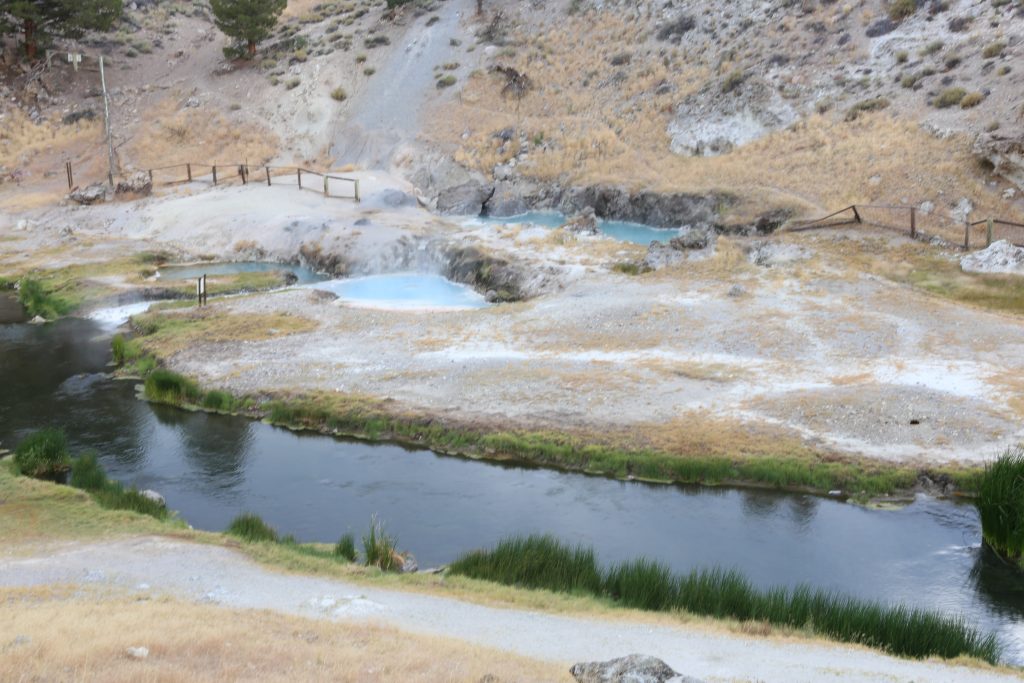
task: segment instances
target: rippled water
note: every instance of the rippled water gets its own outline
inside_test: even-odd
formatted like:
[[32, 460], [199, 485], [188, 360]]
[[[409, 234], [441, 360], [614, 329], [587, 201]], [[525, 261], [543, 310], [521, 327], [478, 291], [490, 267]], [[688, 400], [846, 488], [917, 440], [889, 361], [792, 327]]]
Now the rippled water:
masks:
[[[679, 234], [679, 230], [675, 228], [659, 228], [642, 224], [622, 221], [598, 219], [598, 227], [601, 232], [614, 239], [621, 241], [644, 245], [648, 245], [655, 241], [667, 241]], [[536, 211], [508, 217], [482, 217], [475, 219], [485, 223], [510, 224], [526, 224], [553, 229], [564, 225], [567, 219], [564, 215], [558, 212]]]
[[715, 565], [738, 568], [760, 586], [809, 584], [868, 598], [940, 610], [1001, 634], [1011, 661], [1024, 662], [1024, 583], [1017, 573], [980, 548], [980, 526], [974, 506], [924, 498], [898, 511], [872, 510], [830, 499], [771, 491], [651, 485], [507, 464], [502, 465], [437, 455], [431, 452], [292, 432], [245, 419], [182, 411], [136, 401], [133, 383], [111, 381], [104, 374], [109, 356], [109, 333], [92, 321], [69, 319], [49, 326], [0, 325], [0, 443], [8, 448], [30, 431], [49, 424], [63, 425], [76, 452], [95, 448], [108, 472], [125, 483], [158, 490], [187, 521], [199, 528], [220, 530], [241, 511], [257, 512], [281, 532], [305, 541], [334, 541], [344, 532], [362, 533], [375, 513], [424, 566], [442, 564], [470, 549], [486, 546], [511, 533], [550, 532], [570, 541], [592, 544], [605, 562], [645, 555], [664, 561], [679, 571]]

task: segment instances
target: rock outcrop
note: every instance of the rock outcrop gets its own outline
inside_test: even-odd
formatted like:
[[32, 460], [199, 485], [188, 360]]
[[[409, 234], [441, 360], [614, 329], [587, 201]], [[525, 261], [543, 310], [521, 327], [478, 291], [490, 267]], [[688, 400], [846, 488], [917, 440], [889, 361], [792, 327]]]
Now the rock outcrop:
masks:
[[1024, 129], [1014, 135], [987, 133], [978, 136], [973, 146], [973, 153], [990, 164], [994, 173], [1013, 183], [1020, 189], [1024, 191]]
[[697, 679], [679, 674], [663, 661], [651, 656], [634, 654], [628, 656], [601, 662], [577, 663], [570, 668], [571, 675], [580, 683], [702, 683]]
[[95, 183], [83, 188], [77, 188], [68, 195], [69, 199], [81, 205], [90, 205], [100, 203], [106, 201], [107, 197], [107, 186], [102, 183]]
[[152, 181], [148, 173], [142, 171], [138, 171], [131, 174], [126, 178], [118, 181], [115, 190], [116, 195], [126, 194], [149, 195], [152, 189]]

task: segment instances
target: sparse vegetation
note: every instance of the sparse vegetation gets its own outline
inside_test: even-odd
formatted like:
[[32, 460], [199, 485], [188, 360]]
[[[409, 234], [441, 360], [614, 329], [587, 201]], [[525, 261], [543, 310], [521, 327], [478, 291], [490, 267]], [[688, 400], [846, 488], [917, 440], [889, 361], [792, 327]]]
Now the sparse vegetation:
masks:
[[907, 62], [909, 58], [909, 53], [905, 50], [900, 50], [895, 53], [895, 58], [897, 63], [902, 64]]
[[916, 0], [892, 0], [889, 6], [888, 14], [893, 21], [900, 22], [913, 15], [917, 8]]
[[936, 40], [929, 43], [921, 49], [920, 54], [923, 56], [928, 56], [936, 53], [940, 51], [944, 46], [944, 42], [940, 40]]
[[330, 94], [331, 98], [338, 102], [344, 101], [348, 97], [347, 92], [340, 86], [333, 89]]
[[727, 94], [739, 88], [746, 79], [746, 74], [741, 70], [733, 70], [723, 81], [721, 87], [721, 92]]
[[447, 74], [437, 80], [436, 87], [439, 89], [447, 88], [455, 84], [457, 81], [456, 77], [450, 74]]
[[46, 428], [35, 432], [24, 438], [16, 447], [13, 462], [20, 474], [36, 478], [54, 478], [66, 472], [70, 468], [71, 461], [64, 432], [60, 429], [54, 428]]
[[112, 510], [126, 510], [150, 516], [160, 520], [166, 519], [169, 513], [165, 505], [158, 500], [152, 499], [133, 488], [127, 489], [119, 482], [108, 479], [97, 458], [94, 453], [85, 453], [72, 463], [71, 470], [70, 485], [90, 493], [100, 506]]
[[975, 107], [982, 102], [985, 98], [984, 94], [980, 92], [971, 92], [963, 96], [959, 103], [961, 108], [966, 109]]
[[1001, 56], [1006, 47], [1006, 43], [1002, 41], [998, 41], [988, 44], [982, 51], [982, 57], [986, 59], [992, 59]]
[[958, 87], [951, 87], [943, 91], [937, 96], [932, 101], [933, 106], [937, 108], [948, 108], [959, 104], [967, 94], [965, 89]]
[[296, 89], [301, 83], [301, 79], [297, 77], [294, 77], [286, 81], [285, 85], [288, 90]]
[[901, 656], [922, 658], [936, 655], [950, 659], [965, 655], [996, 663], [1001, 650], [995, 635], [984, 635], [966, 624], [961, 617], [949, 617], [918, 609], [878, 604], [802, 586], [791, 590], [776, 588], [763, 591], [755, 588], [738, 572], [711, 568], [676, 577], [666, 566], [643, 558], [619, 564], [603, 572], [598, 568], [592, 549], [567, 545], [550, 536], [534, 535], [503, 540], [493, 549], [470, 552], [448, 566], [450, 573], [522, 587], [602, 596], [621, 606], [658, 611], [682, 610], [688, 613], [806, 629], [838, 641], [860, 643]]
[[149, 373], [145, 380], [144, 387], [144, 393], [147, 399], [156, 402], [174, 405], [193, 404], [197, 402], [200, 396], [200, 392], [196, 383], [175, 372], [166, 369], [158, 368]]
[[357, 558], [354, 537], [352, 534], [344, 534], [334, 546], [334, 555], [349, 562], [355, 562]]
[[858, 102], [847, 111], [845, 118], [848, 121], [856, 120], [861, 114], [869, 112], [879, 111], [888, 107], [890, 103], [888, 99], [883, 97], [878, 97]]
[[981, 479], [976, 502], [980, 515], [983, 539], [998, 554], [1020, 563], [1024, 555], [1024, 446], [1018, 446], [1008, 450], [993, 463], [987, 466]]
[[278, 535], [276, 531], [262, 520], [259, 516], [251, 513], [244, 513], [234, 518], [227, 528], [226, 533], [240, 538], [248, 542], [278, 542]]
[[383, 522], [374, 516], [371, 521], [368, 533], [362, 537], [364, 561], [365, 565], [376, 567], [383, 571], [390, 571], [401, 568], [401, 560], [397, 555], [395, 538], [386, 533]]

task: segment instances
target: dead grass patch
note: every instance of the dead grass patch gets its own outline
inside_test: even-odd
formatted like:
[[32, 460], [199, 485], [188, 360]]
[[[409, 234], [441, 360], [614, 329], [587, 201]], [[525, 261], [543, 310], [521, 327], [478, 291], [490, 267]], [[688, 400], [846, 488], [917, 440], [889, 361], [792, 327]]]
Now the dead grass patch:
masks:
[[141, 334], [140, 340], [147, 351], [165, 357], [197, 344], [262, 341], [311, 331], [319, 325], [312, 319], [286, 313], [254, 314], [229, 313], [216, 305], [182, 312], [168, 310], [143, 314], [134, 318], [134, 324]]
[[[0, 679], [8, 680], [205, 681], [261, 680], [266, 681], [322, 680], [351, 681], [478, 681], [489, 674], [503, 681], [572, 680], [565, 665], [539, 661], [451, 639], [405, 633], [389, 627], [357, 623], [337, 623], [293, 617], [267, 611], [235, 610], [163, 599], [142, 601], [125, 598], [82, 597], [70, 599], [43, 598], [36, 593], [8, 589], [0, 591], [0, 642], [11, 644], [21, 635], [28, 641], [6, 647], [0, 668]], [[147, 647], [148, 657], [135, 660], [126, 654], [129, 647]]]

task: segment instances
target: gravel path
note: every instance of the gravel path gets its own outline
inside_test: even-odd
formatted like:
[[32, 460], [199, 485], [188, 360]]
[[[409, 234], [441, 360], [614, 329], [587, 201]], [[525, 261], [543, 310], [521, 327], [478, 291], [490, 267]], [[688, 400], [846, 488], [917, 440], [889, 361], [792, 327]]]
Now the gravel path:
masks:
[[567, 617], [515, 609], [492, 608], [441, 597], [360, 586], [336, 580], [284, 574], [269, 570], [230, 549], [154, 537], [138, 537], [93, 543], [74, 543], [43, 555], [0, 559], [0, 586], [15, 587], [68, 583], [124, 589], [143, 594], [166, 595], [236, 608], [267, 609], [314, 618], [341, 620], [374, 620], [415, 632], [450, 637], [507, 650], [538, 659], [565, 662], [606, 659], [636, 652], [659, 656], [679, 671], [713, 681], [753, 680], [786, 682], [838, 680], [849, 681], [917, 681], [971, 683], [1021, 680], [1012, 674], [925, 662], [896, 659], [863, 648], [777, 638], [750, 638], [693, 626], [671, 626], [589, 617]]

